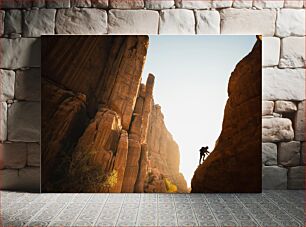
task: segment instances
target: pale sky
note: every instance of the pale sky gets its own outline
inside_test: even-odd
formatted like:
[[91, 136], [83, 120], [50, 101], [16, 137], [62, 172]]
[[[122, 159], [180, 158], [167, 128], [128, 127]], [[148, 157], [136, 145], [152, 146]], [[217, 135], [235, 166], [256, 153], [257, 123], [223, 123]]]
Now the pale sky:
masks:
[[250, 52], [256, 41], [255, 36], [177, 36], [150, 36], [148, 53], [143, 76], [143, 83], [146, 79], [149, 72], [155, 75], [154, 97], [155, 103], [160, 105], [165, 118], [165, 122], [166, 126], [178, 144], [180, 149], [180, 170], [183, 174], [189, 187], [194, 172], [198, 165], [199, 159], [199, 149], [203, 146], [209, 146], [209, 151], [213, 150], [215, 142], [220, 134], [221, 130], [224, 109], [227, 98], [227, 86], [230, 75], [239, 61]]

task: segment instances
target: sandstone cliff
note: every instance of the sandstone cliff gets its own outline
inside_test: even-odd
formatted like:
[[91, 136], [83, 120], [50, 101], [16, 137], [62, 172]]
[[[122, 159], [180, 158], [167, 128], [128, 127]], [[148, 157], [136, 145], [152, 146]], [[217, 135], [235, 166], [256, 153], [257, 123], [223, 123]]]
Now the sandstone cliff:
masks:
[[[149, 41], [147, 36], [81, 36], [67, 37], [52, 38], [48, 37], [42, 39], [43, 52], [42, 72], [43, 78], [43, 107], [42, 112], [43, 118], [42, 135], [42, 191], [47, 192], [144, 192], [187, 191], [187, 186], [183, 176], [179, 172], [179, 152], [178, 147], [164, 125], [163, 118], [159, 108], [153, 105], [154, 76], [149, 74], [146, 84], [141, 84], [142, 73]], [[151, 181], [150, 177], [154, 171], [158, 173], [159, 186]], [[176, 185], [178, 190], [170, 190], [168, 186]]]
[[192, 192], [261, 192], [261, 103], [261, 41], [258, 40], [250, 53], [238, 63], [230, 78], [228, 89], [228, 98], [224, 113], [222, 131], [216, 143], [214, 150], [208, 157], [196, 170], [191, 182]]

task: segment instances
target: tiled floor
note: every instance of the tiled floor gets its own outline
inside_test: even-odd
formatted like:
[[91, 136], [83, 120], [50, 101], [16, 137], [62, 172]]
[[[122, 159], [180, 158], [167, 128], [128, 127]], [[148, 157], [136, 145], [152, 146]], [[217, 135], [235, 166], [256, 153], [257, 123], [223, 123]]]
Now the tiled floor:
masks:
[[3, 221], [5, 226], [80, 226], [171, 226], [304, 226], [304, 191], [266, 191], [261, 194], [35, 194], [8, 192], [1, 192], [1, 205]]

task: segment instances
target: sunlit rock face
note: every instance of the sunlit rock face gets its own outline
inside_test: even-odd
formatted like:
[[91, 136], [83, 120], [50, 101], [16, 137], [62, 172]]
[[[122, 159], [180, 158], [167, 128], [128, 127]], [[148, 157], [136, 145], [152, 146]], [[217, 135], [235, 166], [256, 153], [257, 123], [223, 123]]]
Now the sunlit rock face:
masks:
[[192, 179], [191, 185], [192, 189], [191, 192], [260, 192], [261, 190], [261, 134], [261, 77], [261, 41], [258, 40], [250, 53], [238, 63], [230, 78], [228, 88], [228, 100], [224, 112], [224, 116], [222, 130], [213, 151], [207, 158], [196, 170]]
[[[150, 187], [153, 192], [168, 192], [170, 187], [173, 183], [177, 188], [177, 192], [187, 191], [187, 185], [183, 175], [179, 173], [179, 148], [165, 127], [160, 109], [153, 105], [154, 76], [149, 74], [146, 84], [141, 84], [141, 79], [149, 42], [148, 36], [65, 36], [55, 38], [45, 37], [42, 42], [43, 50], [42, 74], [43, 78], [42, 141], [42, 191], [47, 192], [148, 192], [148, 179], [152, 174], [152, 165], [157, 172], [161, 182]], [[158, 128], [162, 130], [157, 134], [152, 132]], [[160, 148], [156, 149], [155, 142]]]

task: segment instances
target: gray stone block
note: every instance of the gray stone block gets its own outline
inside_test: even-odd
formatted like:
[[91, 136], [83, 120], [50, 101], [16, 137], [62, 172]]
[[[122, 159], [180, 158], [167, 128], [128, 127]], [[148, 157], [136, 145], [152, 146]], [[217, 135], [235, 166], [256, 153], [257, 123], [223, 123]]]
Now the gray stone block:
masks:
[[272, 101], [262, 101], [262, 114], [263, 116], [268, 115], [272, 115], [273, 113], [274, 106], [274, 102]]
[[91, 7], [92, 3], [91, 5], [91, 0], [70, 0], [71, 7]]
[[22, 33], [22, 12], [21, 10], [13, 9], [11, 10], [9, 10], [6, 12], [4, 24], [4, 32], [5, 34], [18, 33]]
[[33, 0], [32, 5], [32, 7], [41, 8], [45, 7], [46, 5], [45, 0]]
[[195, 19], [194, 14], [192, 10], [184, 9], [165, 9], [160, 12], [159, 33], [162, 34], [195, 34]]
[[1, 182], [0, 186], [2, 190], [10, 190], [28, 192], [40, 192], [40, 168], [34, 167], [28, 167], [19, 170], [15, 170], [9, 169], [0, 170], [0, 174]]
[[26, 37], [38, 37], [42, 35], [50, 35], [54, 34], [55, 24], [55, 18], [56, 10], [54, 9], [32, 9], [34, 10], [29, 10], [24, 12], [23, 36]]
[[3, 163], [2, 168], [6, 168], [17, 169], [23, 168], [26, 166], [27, 154], [27, 147], [25, 143], [3, 143], [5, 144], [0, 144], [0, 155], [1, 163]]
[[305, 166], [306, 165], [305, 154], [305, 142], [302, 142], [301, 145], [301, 162], [300, 162], [302, 166], [303, 164]]
[[7, 138], [7, 103], [5, 102], [1, 102], [0, 109], [0, 117], [1, 115], [0, 120], [0, 142], [5, 141]]
[[12, 105], [8, 110], [8, 140], [18, 142], [40, 142], [40, 134], [41, 116], [40, 103], [36, 102], [17, 102], [12, 104]]
[[1, 2], [0, 7], [4, 9], [12, 9], [19, 8], [17, 9], [26, 8], [30, 8], [32, 5], [32, 1], [30, 0], [1, 0]]
[[56, 9], [61, 8], [69, 8], [70, 6], [70, 0], [45, 0], [47, 8], [52, 8]]
[[296, 141], [293, 141], [289, 142], [282, 142], [279, 144], [278, 151], [278, 164], [284, 166], [288, 167], [291, 166], [296, 166], [300, 165], [300, 142]]
[[41, 153], [40, 149], [40, 145], [37, 143], [27, 143], [28, 156], [27, 157], [27, 165], [29, 166], [33, 166], [40, 167]]
[[298, 110], [295, 116], [294, 123], [295, 134], [295, 138], [293, 139], [300, 141], [305, 141], [305, 101], [303, 101], [298, 104]]
[[146, 9], [158, 10], [165, 9], [174, 8], [175, 6], [175, 1], [173, 0], [162, 1], [150, 0], [145, 0], [145, 5]]
[[272, 190], [279, 189], [287, 189], [287, 169], [285, 168], [280, 167], [276, 166], [264, 166], [262, 172], [263, 176], [262, 177], [262, 183], [263, 189], [274, 189]]
[[305, 187], [304, 183], [305, 175], [304, 166], [301, 166], [297, 167], [293, 167], [289, 168], [288, 175], [288, 189], [304, 189]]
[[4, 33], [4, 25], [5, 15], [5, 11], [1, 10], [0, 11], [0, 35], [2, 36]]
[[110, 8], [119, 9], [139, 9], [144, 8], [144, 0], [132, 0], [134, 1], [128, 0], [109, 0], [109, 6]]
[[41, 73], [39, 68], [31, 68], [33, 69], [23, 70], [17, 70], [16, 72], [15, 93], [15, 98], [19, 100], [36, 101], [40, 101], [41, 97]]
[[263, 118], [262, 121], [262, 141], [265, 142], [274, 142], [287, 141], [291, 141], [294, 137], [294, 133], [291, 120], [286, 118], [278, 118], [274, 117], [276, 118]]
[[297, 107], [295, 103], [290, 101], [285, 101], [279, 100], [275, 102], [275, 112], [280, 113], [291, 113], [297, 111]]
[[0, 63], [0, 68], [5, 68], [16, 69], [28, 67], [40, 67], [40, 39], [32, 38], [22, 38], [12, 39], [0, 38], [0, 48], [1, 52], [0, 53], [2, 57]]
[[108, 8], [108, 0], [91, 0], [92, 6], [96, 8]]
[[[108, 32], [111, 34], [158, 34], [159, 14], [157, 11], [149, 10], [119, 10], [115, 9], [109, 11], [108, 28]], [[129, 18], [129, 21], [126, 20], [122, 18]]]
[[270, 166], [276, 166], [277, 164], [277, 145], [273, 143], [262, 143], [262, 161], [263, 165]]
[[0, 69], [0, 101], [4, 101], [11, 100], [14, 98], [14, 92], [15, 76], [15, 72], [11, 70], [4, 70]]
[[82, 9], [74, 8], [69, 9], [62, 9], [58, 10], [56, 18], [56, 33], [59, 34], [103, 34], [107, 33], [107, 15], [106, 11], [99, 9], [80, 8]]

